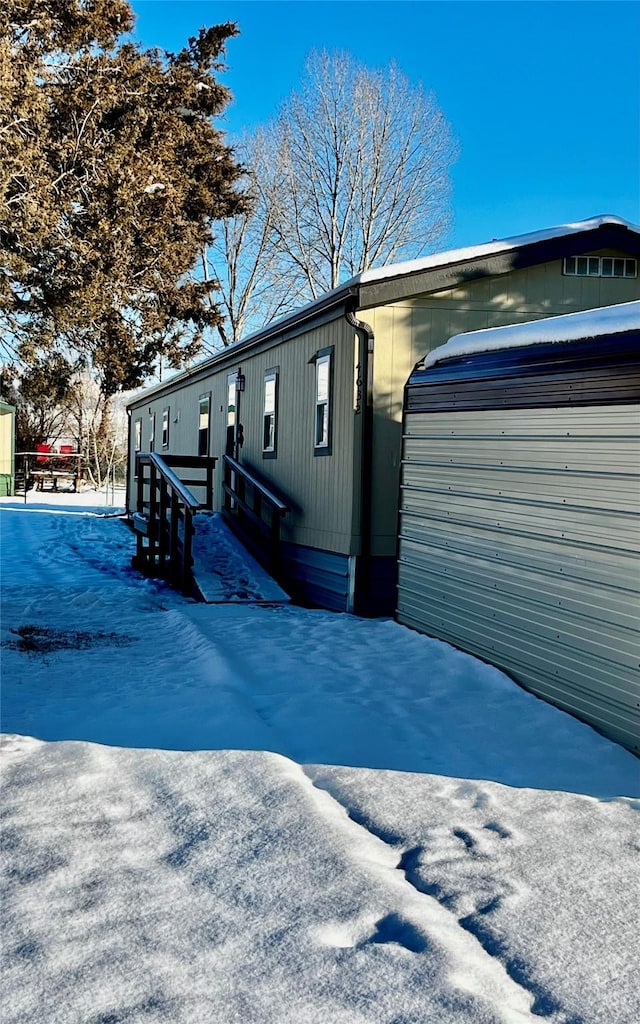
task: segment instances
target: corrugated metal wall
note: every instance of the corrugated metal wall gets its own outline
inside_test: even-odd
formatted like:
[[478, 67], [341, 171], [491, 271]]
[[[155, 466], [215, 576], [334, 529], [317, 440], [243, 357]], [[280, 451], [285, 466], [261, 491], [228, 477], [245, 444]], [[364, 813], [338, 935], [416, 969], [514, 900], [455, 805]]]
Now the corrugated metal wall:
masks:
[[640, 698], [639, 667], [640, 577], [638, 557], [640, 545], [640, 415], [638, 405], [421, 413], [406, 414], [402, 474], [398, 610], [398, 621], [452, 643], [504, 669], [527, 688], [589, 722], [631, 749], [640, 750]]

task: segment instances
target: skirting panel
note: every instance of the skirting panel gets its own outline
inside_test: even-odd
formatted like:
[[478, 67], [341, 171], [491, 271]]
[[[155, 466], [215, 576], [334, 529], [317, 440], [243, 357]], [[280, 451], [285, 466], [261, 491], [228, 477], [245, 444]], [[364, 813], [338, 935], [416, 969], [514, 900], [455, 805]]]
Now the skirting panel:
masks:
[[347, 611], [349, 598], [349, 556], [284, 542], [281, 546], [281, 568], [278, 581], [295, 600], [306, 605], [337, 611]]

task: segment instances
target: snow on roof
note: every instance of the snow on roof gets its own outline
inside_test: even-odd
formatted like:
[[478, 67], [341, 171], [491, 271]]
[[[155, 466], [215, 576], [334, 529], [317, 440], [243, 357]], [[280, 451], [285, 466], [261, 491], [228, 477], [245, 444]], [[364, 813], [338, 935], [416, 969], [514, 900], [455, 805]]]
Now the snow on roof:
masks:
[[315, 310], [356, 290], [359, 286], [406, 276], [417, 273], [515, 250], [527, 245], [597, 229], [606, 225], [615, 225], [640, 233], [640, 226], [612, 214], [603, 214], [584, 220], [490, 242], [436, 253], [413, 260], [388, 265], [363, 271], [303, 306], [263, 327], [185, 370], [180, 371], [160, 384], [154, 384], [140, 392], [129, 404], [134, 404], [165, 388], [170, 381], [176, 383], [234, 353], [242, 351], [261, 339], [266, 333], [285, 328], [287, 324], [295, 324], [302, 318], [313, 315]]
[[427, 355], [422, 363], [427, 369], [449, 358], [538, 344], [563, 343], [640, 330], [640, 300], [574, 313], [544, 318], [534, 321], [485, 329], [456, 335]]
[[634, 224], [614, 215], [600, 215], [589, 219], [499, 240], [494, 238], [491, 242], [437, 253], [406, 262], [384, 266], [362, 272], [346, 283], [348, 285], [367, 284], [398, 276], [402, 276], [451, 264], [468, 261], [517, 249], [523, 246], [600, 228], [606, 225], [617, 225], [640, 233], [640, 225]]
[[[360, 286], [392, 279], [512, 251], [531, 244], [594, 230], [609, 225], [619, 226], [640, 234], [640, 226], [615, 215], [603, 214], [584, 220], [503, 239], [494, 239], [490, 242], [439, 252], [412, 260], [386, 265], [361, 272], [286, 316], [268, 325], [269, 329], [283, 325], [313, 311], [315, 307], [323, 305], [330, 299], [354, 290]], [[265, 327], [234, 344], [241, 346], [262, 335]]]

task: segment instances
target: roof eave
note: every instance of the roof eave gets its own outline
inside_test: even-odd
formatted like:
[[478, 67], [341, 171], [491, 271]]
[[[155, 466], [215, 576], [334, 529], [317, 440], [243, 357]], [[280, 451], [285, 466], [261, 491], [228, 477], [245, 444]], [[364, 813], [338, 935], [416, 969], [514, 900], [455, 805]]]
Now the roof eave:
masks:
[[340, 315], [341, 307], [358, 307], [358, 288], [350, 281], [328, 293], [308, 305], [229, 346], [207, 359], [173, 376], [165, 382], [159, 383], [136, 394], [126, 405], [126, 409], [131, 409], [140, 403], [174, 389], [178, 385], [208, 376], [211, 371], [222, 369], [225, 364], [235, 364], [247, 353], [288, 338], [309, 328], [315, 322], [321, 322], [335, 310], [336, 316]]
[[640, 234], [628, 226], [614, 222], [564, 235], [534, 241], [515, 248], [506, 246], [503, 251], [493, 251], [486, 255], [465, 259], [370, 282], [365, 281], [360, 284], [360, 310], [459, 286], [467, 281], [476, 280], [486, 276], [496, 276], [566, 257], [583, 253], [586, 247], [595, 249], [621, 248], [635, 256], [640, 255]]

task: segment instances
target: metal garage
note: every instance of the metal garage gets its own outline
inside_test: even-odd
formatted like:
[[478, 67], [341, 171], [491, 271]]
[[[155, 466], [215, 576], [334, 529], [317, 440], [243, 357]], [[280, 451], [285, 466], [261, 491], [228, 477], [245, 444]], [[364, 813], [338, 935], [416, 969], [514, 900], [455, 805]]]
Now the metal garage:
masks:
[[398, 621], [433, 636], [441, 638], [502, 668], [524, 687], [579, 717], [636, 752], [640, 751], [640, 560], [640, 405], [640, 301], [612, 307], [458, 336], [428, 356], [412, 373], [405, 392], [399, 546]]

